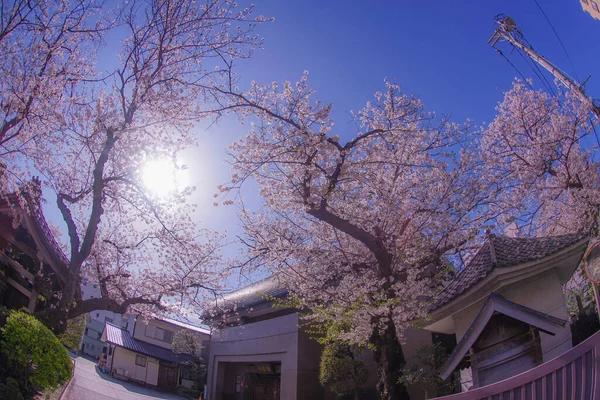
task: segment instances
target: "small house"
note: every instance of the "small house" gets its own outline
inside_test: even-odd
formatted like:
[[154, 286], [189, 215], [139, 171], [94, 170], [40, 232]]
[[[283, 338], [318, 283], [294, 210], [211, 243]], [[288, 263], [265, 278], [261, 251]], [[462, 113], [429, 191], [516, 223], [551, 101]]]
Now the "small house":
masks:
[[[210, 332], [202, 328], [168, 319], [153, 319], [145, 322], [138, 316], [132, 330], [133, 334], [121, 326], [106, 322], [101, 339], [105, 344], [100, 363], [105, 371], [118, 378], [135, 382], [164, 390], [174, 390], [177, 386], [192, 387], [196, 378], [191, 367], [191, 362], [205, 362], [210, 338]], [[171, 345], [176, 332], [184, 329], [197, 336], [204, 348], [200, 358], [187, 354], [173, 352]]]

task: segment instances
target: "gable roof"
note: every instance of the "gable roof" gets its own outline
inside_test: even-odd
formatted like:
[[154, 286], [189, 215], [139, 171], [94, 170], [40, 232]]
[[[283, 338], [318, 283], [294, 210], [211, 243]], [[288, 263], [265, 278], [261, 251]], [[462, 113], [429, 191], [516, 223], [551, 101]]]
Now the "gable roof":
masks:
[[508, 300], [495, 293], [491, 293], [477, 316], [449, 357], [439, 371], [440, 376], [445, 379], [451, 374], [461, 361], [465, 355], [477, 340], [492, 316], [496, 313], [500, 313], [535, 327], [548, 334], [555, 335], [559, 329], [565, 326], [566, 321], [549, 315], [519, 304]]
[[428, 310], [432, 311], [451, 301], [468, 290], [491, 273], [496, 268], [505, 268], [544, 258], [583, 240], [589, 239], [588, 235], [582, 231], [578, 233], [537, 238], [514, 238], [489, 234], [486, 239], [473, 258], [467, 265], [440, 293], [434, 302], [429, 306]]
[[104, 336], [107, 342], [113, 344], [131, 351], [155, 358], [171, 362], [176, 362], [180, 363], [185, 361], [196, 360], [195, 358], [187, 354], [175, 354], [172, 350], [141, 341], [131, 337], [130, 333], [116, 325], [107, 322], [105, 325]]

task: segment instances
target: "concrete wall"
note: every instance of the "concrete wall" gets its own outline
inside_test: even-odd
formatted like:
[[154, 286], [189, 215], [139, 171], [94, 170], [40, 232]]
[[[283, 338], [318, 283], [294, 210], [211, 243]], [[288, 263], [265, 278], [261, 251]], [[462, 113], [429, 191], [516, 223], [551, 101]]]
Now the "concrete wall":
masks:
[[[550, 271], [544, 274], [529, 280], [505, 287], [497, 292], [506, 299], [564, 320], [569, 320], [559, 278], [555, 271]], [[571, 331], [568, 323], [554, 336], [540, 332], [541, 343], [544, 363], [572, 348]], [[454, 325], [456, 330], [457, 342], [461, 339], [485, 303], [485, 299], [454, 315]]]
[[[222, 400], [222, 392], [227, 389], [225, 383], [235, 379], [235, 370], [232, 363], [247, 363], [266, 362], [281, 363], [281, 399], [291, 400], [302, 399], [312, 399], [316, 397], [310, 397], [310, 393], [305, 395], [298, 385], [298, 375], [301, 374], [310, 380], [311, 371], [305, 365], [306, 357], [299, 365], [298, 356], [299, 335], [298, 328], [298, 314], [290, 314], [285, 316], [241, 326], [227, 328], [214, 332], [211, 340], [208, 376], [208, 400]], [[305, 355], [310, 358], [312, 351], [308, 350]], [[299, 367], [303, 367], [304, 371], [299, 371]]]
[[[420, 362], [417, 357], [417, 353], [421, 347], [432, 345], [432, 336], [431, 332], [412, 328], [407, 328], [404, 332], [404, 336], [402, 339], [402, 349], [407, 365], [420, 365]], [[411, 399], [414, 400], [419, 400], [424, 399], [424, 389], [417, 385], [410, 385], [407, 389]], [[434, 396], [436, 393], [436, 385], [434, 383], [428, 387], [428, 392], [430, 396]], [[376, 371], [373, 372], [376, 378]]]
[[[322, 347], [299, 327], [300, 322], [297, 313], [245, 325], [227, 328], [213, 332], [210, 349], [208, 376], [208, 400], [223, 400], [223, 394], [243, 398], [243, 394], [233, 392], [236, 375], [240, 375], [240, 365], [244, 363], [281, 362], [281, 399], [290, 400], [334, 399], [332, 394], [319, 384], [319, 366]], [[410, 329], [405, 333], [403, 349], [408, 364], [414, 363], [418, 348], [432, 343], [432, 333], [420, 330]], [[361, 357], [370, 373], [366, 387], [374, 389], [368, 394], [376, 396], [375, 387], [378, 379], [371, 351], [366, 350]], [[424, 391], [418, 387], [410, 387], [409, 392], [412, 400], [420, 400], [424, 398]]]
[[311, 399], [324, 399], [326, 394], [325, 390], [321, 385], [319, 381], [319, 369], [322, 350], [322, 346], [316, 341], [310, 338], [308, 334], [301, 330], [298, 335], [298, 342], [297, 377], [298, 387], [302, 393], [298, 398]]

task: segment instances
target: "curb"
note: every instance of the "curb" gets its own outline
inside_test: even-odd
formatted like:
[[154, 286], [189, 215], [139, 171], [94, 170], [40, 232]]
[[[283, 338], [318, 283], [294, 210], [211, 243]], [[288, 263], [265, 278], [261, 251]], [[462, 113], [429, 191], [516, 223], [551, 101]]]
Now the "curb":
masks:
[[74, 359], [72, 360], [73, 364], [73, 374], [65, 386], [63, 391], [58, 400], [65, 400], [65, 394], [69, 389], [74, 378], [74, 373], [76, 361], [76, 359]]

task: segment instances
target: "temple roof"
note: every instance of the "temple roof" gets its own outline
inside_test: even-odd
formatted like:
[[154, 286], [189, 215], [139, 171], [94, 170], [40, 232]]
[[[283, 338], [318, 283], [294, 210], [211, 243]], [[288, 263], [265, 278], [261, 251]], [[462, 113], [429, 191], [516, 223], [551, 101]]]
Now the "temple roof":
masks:
[[227, 294], [218, 299], [216, 305], [212, 307], [212, 312], [205, 313], [204, 318], [210, 319], [216, 316], [236, 312], [240, 312], [252, 310], [258, 310], [270, 307], [272, 304], [272, 298], [283, 298], [288, 294], [288, 290], [283, 287], [275, 276], [271, 276], [262, 280]]
[[11, 218], [14, 217], [14, 213], [18, 212], [21, 218], [20, 223], [23, 228], [27, 230], [28, 234], [32, 237], [38, 247], [36, 250], [40, 253], [45, 255], [46, 261], [50, 263], [55, 273], [64, 281], [68, 272], [69, 259], [68, 259], [49, 226], [42, 212], [41, 203], [41, 183], [35, 178], [32, 182], [33, 189], [28, 191], [24, 190], [19, 193], [13, 193], [0, 195], [0, 212]]
[[471, 261], [467, 265], [440, 293], [436, 300], [429, 306], [428, 310], [432, 311], [451, 301], [468, 290], [486, 277], [496, 268], [505, 268], [541, 259], [551, 255], [588, 238], [587, 234], [580, 232], [579, 233], [538, 238], [515, 238], [490, 234], [486, 239]]

